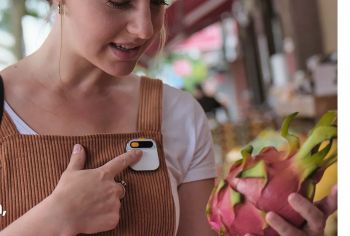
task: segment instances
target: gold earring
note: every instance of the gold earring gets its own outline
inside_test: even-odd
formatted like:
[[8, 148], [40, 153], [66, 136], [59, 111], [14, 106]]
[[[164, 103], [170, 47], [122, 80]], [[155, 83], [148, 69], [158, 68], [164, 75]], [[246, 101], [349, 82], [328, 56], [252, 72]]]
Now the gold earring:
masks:
[[58, 12], [61, 16], [63, 13], [63, 5], [60, 1], [58, 4]]

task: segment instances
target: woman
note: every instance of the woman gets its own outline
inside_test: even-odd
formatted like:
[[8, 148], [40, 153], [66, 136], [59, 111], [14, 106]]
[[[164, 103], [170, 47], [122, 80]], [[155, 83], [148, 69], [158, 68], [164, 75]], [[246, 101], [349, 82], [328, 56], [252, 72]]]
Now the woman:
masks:
[[[81, 233], [96, 233], [108, 231], [107, 235], [215, 235], [206, 222], [205, 206], [212, 188], [215, 175], [212, 146], [205, 116], [199, 105], [187, 94], [163, 85], [158, 81], [136, 76], [132, 72], [139, 58], [154, 39], [159, 36], [164, 24], [165, 2], [161, 0], [54, 0], [49, 3], [58, 6], [58, 16], [46, 41], [38, 51], [1, 72], [5, 90], [5, 110], [1, 128], [2, 141], [1, 150], [1, 191], [0, 202], [7, 213], [0, 218], [2, 231], [0, 235], [75, 235]], [[150, 171], [134, 171], [127, 167], [138, 162], [143, 154], [137, 151], [124, 153], [126, 143], [132, 139], [142, 137], [151, 138], [157, 142], [160, 168]], [[323, 230], [318, 209], [300, 197], [295, 200], [295, 207], [308, 221], [308, 232], [318, 233]], [[302, 231], [288, 224], [273, 214], [269, 222], [283, 235]], [[303, 214], [305, 204], [313, 215]]]

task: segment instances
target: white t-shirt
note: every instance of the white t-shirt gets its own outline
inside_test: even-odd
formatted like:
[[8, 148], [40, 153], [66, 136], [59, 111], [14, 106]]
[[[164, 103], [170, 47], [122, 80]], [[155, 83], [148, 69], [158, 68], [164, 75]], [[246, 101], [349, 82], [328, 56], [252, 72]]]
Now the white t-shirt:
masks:
[[[163, 117], [162, 124], [163, 146], [170, 179], [176, 212], [176, 230], [178, 227], [180, 206], [179, 208], [178, 186], [183, 183], [211, 178], [216, 176], [214, 156], [212, 140], [205, 113], [197, 101], [189, 93], [164, 85], [163, 88]], [[26, 124], [5, 101], [5, 110], [11, 118], [17, 129], [22, 134], [33, 135], [38, 134]]]

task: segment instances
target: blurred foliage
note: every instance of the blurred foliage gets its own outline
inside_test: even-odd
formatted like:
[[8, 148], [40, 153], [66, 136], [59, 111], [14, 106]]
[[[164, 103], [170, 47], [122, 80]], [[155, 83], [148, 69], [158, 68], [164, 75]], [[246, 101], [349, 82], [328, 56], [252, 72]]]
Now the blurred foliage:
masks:
[[170, 72], [166, 71], [163, 71], [166, 66], [167, 65], [173, 68], [175, 63], [179, 61], [187, 61], [190, 66], [190, 73], [180, 76], [183, 81], [183, 89], [192, 92], [196, 85], [204, 81], [208, 76], [208, 70], [207, 66], [203, 60], [199, 56], [199, 58], [189, 55], [191, 54], [185, 53], [171, 52], [167, 54], [161, 54], [154, 60], [149, 70], [149, 75], [156, 77], [160, 74], [165, 74]]
[[6, 31], [10, 31], [10, 21], [11, 23], [10, 16], [10, 12], [8, 11], [9, 5], [9, 4], [8, 0], [4, 0], [0, 1], [0, 28], [6, 30]]
[[24, 53], [23, 33], [22, 24], [22, 20], [24, 16], [30, 16], [38, 18], [48, 18], [48, 12], [49, 6], [47, 2], [43, 0], [0, 0], [0, 30], [4, 31], [12, 35], [15, 39], [15, 45], [11, 48], [9, 48], [17, 58], [23, 57]]

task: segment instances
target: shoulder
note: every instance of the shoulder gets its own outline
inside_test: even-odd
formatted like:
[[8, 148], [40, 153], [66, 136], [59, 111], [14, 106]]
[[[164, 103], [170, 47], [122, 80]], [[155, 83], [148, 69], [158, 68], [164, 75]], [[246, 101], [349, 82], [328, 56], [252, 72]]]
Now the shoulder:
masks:
[[162, 131], [164, 138], [171, 137], [173, 141], [175, 141], [182, 145], [187, 146], [187, 151], [194, 151], [189, 149], [195, 148], [197, 139], [198, 139], [198, 134], [203, 125], [207, 120], [206, 116], [202, 108], [199, 104], [190, 93], [174, 88], [168, 85], [163, 85], [163, 106]]
[[207, 118], [205, 114], [203, 109], [196, 99], [188, 92], [183, 91], [172, 87], [168, 85], [163, 85], [163, 129], [162, 127], [163, 132], [168, 133], [171, 131], [176, 132], [178, 135], [181, 129], [183, 139], [187, 138], [192, 140], [196, 139], [203, 126], [207, 124]]
[[164, 84], [163, 87], [163, 119], [169, 117], [177, 118], [182, 119], [182, 121], [190, 119], [199, 116], [205, 117], [205, 115], [202, 108], [199, 104], [190, 93], [174, 88], [168, 85]]
[[22, 75], [28, 75], [29, 73], [28, 67], [25, 59], [23, 59], [13, 64], [6, 67], [0, 71], [0, 75], [1, 75], [4, 81], [11, 81], [20, 79], [24, 76]]
[[211, 134], [208, 125], [207, 118], [202, 108], [190, 93], [171, 87], [167, 85], [163, 85], [163, 115], [162, 130], [165, 154], [168, 162], [168, 166], [172, 172], [178, 184], [212, 177], [215, 175], [215, 171], [213, 158]]
[[26, 79], [33, 74], [31, 72], [22, 60], [18, 62], [5, 68], [1, 71], [0, 70], [0, 75], [2, 78], [4, 84], [4, 88], [6, 93], [6, 98], [10, 98], [15, 97], [15, 95], [21, 94], [21, 97], [25, 97], [28, 96], [32, 97], [35, 93], [36, 95], [36, 90], [29, 85], [33, 84], [29, 82], [32, 80]]

